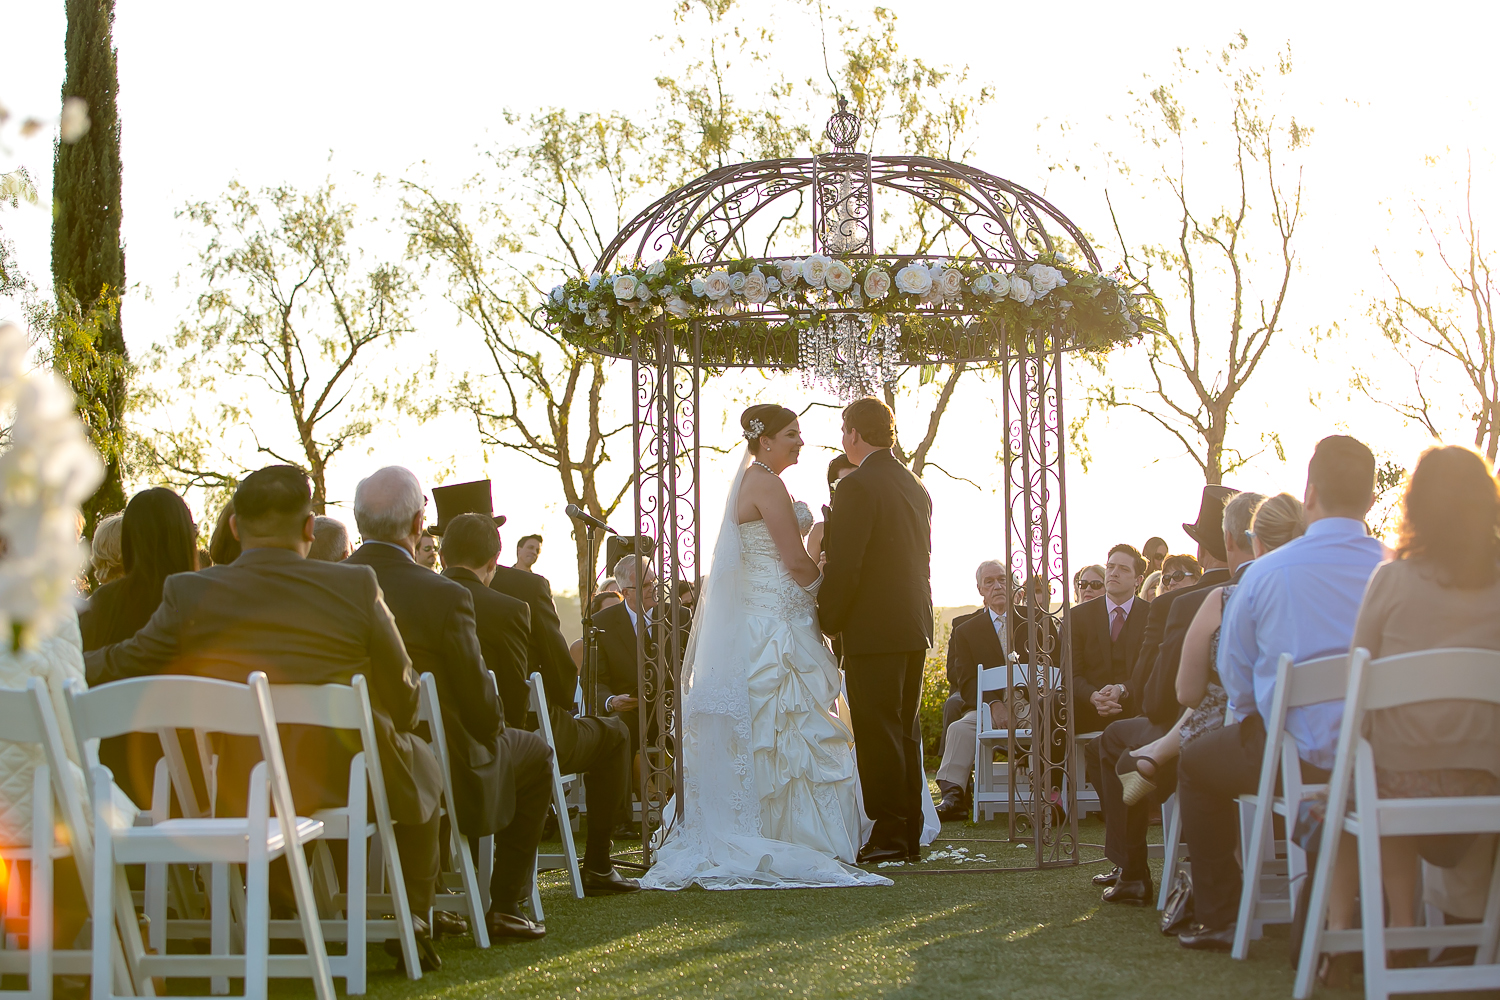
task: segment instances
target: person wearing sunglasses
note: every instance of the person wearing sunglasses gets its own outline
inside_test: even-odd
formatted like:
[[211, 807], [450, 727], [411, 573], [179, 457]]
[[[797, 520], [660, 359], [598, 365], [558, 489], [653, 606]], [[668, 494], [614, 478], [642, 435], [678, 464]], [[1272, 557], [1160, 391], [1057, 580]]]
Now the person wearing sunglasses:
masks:
[[1160, 594], [1164, 594], [1196, 586], [1202, 576], [1202, 570], [1196, 557], [1185, 554], [1168, 556], [1163, 563]]
[[1075, 604], [1080, 604], [1098, 597], [1104, 593], [1105, 585], [1105, 567], [1096, 563], [1082, 568], [1075, 574], [1073, 582], [1075, 590]]

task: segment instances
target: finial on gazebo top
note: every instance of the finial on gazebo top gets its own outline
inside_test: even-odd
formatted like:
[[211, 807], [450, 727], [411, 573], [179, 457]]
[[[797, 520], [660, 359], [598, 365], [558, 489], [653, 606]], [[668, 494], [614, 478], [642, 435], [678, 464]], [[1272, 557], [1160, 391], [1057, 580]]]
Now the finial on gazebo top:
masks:
[[858, 116], [847, 110], [847, 99], [842, 95], [838, 95], [839, 110], [829, 118], [825, 131], [825, 135], [839, 153], [852, 153], [861, 131], [861, 122]]

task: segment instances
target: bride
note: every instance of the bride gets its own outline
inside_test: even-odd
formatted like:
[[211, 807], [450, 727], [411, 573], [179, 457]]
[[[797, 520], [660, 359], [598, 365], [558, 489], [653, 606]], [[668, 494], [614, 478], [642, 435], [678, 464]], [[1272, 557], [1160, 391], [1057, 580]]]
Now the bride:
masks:
[[802, 444], [796, 414], [783, 406], [762, 404], [748, 408], [740, 419], [748, 445], [732, 482], [713, 560], [699, 601], [682, 671], [681, 743], [685, 785], [662, 819], [666, 835], [642, 887], [677, 890], [695, 883], [709, 889], [887, 885], [891, 880], [851, 866], [861, 844], [861, 817], [850, 727], [835, 713], [840, 691], [839, 670], [820, 633], [814, 603], [821, 572], [800, 541], [812, 522], [804, 504], [796, 508], [778, 473], [796, 462]]

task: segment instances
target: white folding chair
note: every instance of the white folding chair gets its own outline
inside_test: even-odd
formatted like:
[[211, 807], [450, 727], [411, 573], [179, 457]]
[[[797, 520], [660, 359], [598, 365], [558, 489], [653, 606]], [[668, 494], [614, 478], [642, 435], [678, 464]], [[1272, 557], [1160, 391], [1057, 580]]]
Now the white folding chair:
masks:
[[[75, 680], [66, 691], [75, 737], [90, 765], [94, 829], [93, 899], [111, 899], [124, 887], [123, 864], [244, 865], [246, 877], [243, 955], [231, 955], [221, 946], [212, 954], [145, 954], [137, 937], [126, 933], [126, 961], [138, 986], [149, 990], [149, 977], [243, 977], [246, 997], [265, 1000], [268, 978], [311, 978], [319, 1000], [333, 1000], [335, 993], [303, 846], [322, 834], [322, 822], [295, 816], [266, 675], [257, 670], [245, 684], [187, 676], [152, 676], [113, 682], [88, 691]], [[144, 826], [118, 827], [112, 823], [111, 774], [97, 762], [98, 740], [131, 732], [151, 732], [174, 727], [258, 738], [263, 759], [250, 774], [245, 818], [180, 818]], [[269, 955], [269, 862], [280, 857], [287, 859], [306, 955]], [[110, 921], [93, 921], [92, 987], [94, 1000], [114, 998], [110, 974], [114, 937]], [[228, 901], [215, 891], [213, 905], [222, 912]]]
[[[1347, 691], [1349, 657], [1345, 653], [1294, 664], [1289, 653], [1279, 658], [1270, 719], [1265, 719], [1266, 741], [1257, 793], [1239, 796], [1243, 884], [1232, 957], [1245, 959], [1251, 938], [1260, 938], [1265, 923], [1290, 923], [1294, 919], [1298, 880], [1306, 874], [1306, 854], [1290, 836], [1303, 797], [1324, 790], [1324, 785], [1303, 785], [1298, 745], [1285, 728], [1288, 710], [1342, 699]], [[1273, 827], [1273, 815], [1283, 816], [1287, 836], [1284, 842], [1285, 862], [1278, 860]], [[1275, 794], [1278, 768], [1281, 776], [1282, 795]]]
[[[323, 839], [348, 841], [345, 893], [331, 895], [329, 909], [344, 912], [345, 920], [330, 919], [326, 911], [321, 922], [325, 939], [346, 941], [346, 954], [328, 957], [333, 976], [345, 977], [347, 994], [364, 994], [367, 981], [367, 943], [395, 939], [400, 941], [407, 977], [416, 981], [422, 976], [384, 782], [365, 676], [356, 674], [349, 685], [271, 685], [271, 697], [278, 725], [305, 725], [360, 732], [361, 750], [351, 758], [346, 806], [317, 810], [312, 817], [323, 824]], [[370, 849], [372, 837], [379, 843], [387, 885], [385, 894], [370, 885]], [[313, 848], [322, 883], [337, 888], [336, 874], [326, 845]], [[275, 936], [289, 936], [295, 932], [295, 921], [274, 921]]]
[[[1471, 649], [1437, 649], [1371, 660], [1368, 651], [1360, 647], [1352, 653], [1343, 715], [1294, 992], [1295, 1000], [1308, 1000], [1321, 952], [1363, 951], [1366, 998], [1387, 998], [1393, 993], [1495, 990], [1500, 987], [1500, 965], [1495, 964], [1497, 938], [1500, 934], [1500, 864], [1495, 865], [1482, 923], [1433, 927], [1385, 928], [1380, 839], [1385, 836], [1500, 832], [1500, 796], [1405, 798], [1381, 798], [1378, 792], [1373, 751], [1362, 733], [1366, 712], [1437, 700], [1468, 700], [1500, 705], [1500, 651]], [[1333, 931], [1324, 928], [1341, 832], [1354, 836], [1358, 843], [1362, 929]], [[1468, 966], [1391, 969], [1387, 967], [1387, 949], [1431, 948], [1437, 946], [1476, 946], [1475, 964]]]
[[1182, 852], [1182, 820], [1175, 792], [1161, 803], [1163, 834], [1162, 854], [1163, 864], [1156, 907], [1159, 911], [1165, 908], [1177, 871], [1185, 862]]
[[[76, 865], [87, 902], [92, 910], [91, 835], [59, 725], [45, 683], [33, 677], [24, 691], [0, 689], [0, 733], [8, 744], [37, 744], [45, 761], [35, 764], [32, 781], [32, 819], [29, 843], [0, 845], [0, 865], [30, 864], [30, 908], [26, 918], [27, 950], [8, 947], [14, 936], [0, 933], [0, 974], [27, 975], [28, 985], [26, 990], [0, 990], [0, 997], [46, 1000], [52, 996], [52, 975], [87, 975], [93, 970], [91, 949], [72, 949], [72, 942], [53, 942], [53, 874], [56, 861], [71, 857]], [[114, 963], [117, 982], [129, 983], [122, 956]], [[0, 916], [14, 917], [6, 900], [0, 899]], [[60, 819], [66, 835], [63, 842], [58, 841], [55, 818]], [[114, 921], [106, 919], [101, 922], [114, 934]]]
[[419, 720], [427, 723], [432, 741], [431, 745], [438, 758], [443, 779], [443, 795], [440, 807], [448, 817], [449, 857], [454, 870], [445, 870], [441, 873], [442, 887], [449, 891], [437, 894], [434, 908], [466, 914], [472, 938], [479, 949], [489, 948], [489, 941], [485, 913], [486, 907], [479, 889], [474, 860], [466, 837], [459, 831], [455, 812], [451, 765], [435, 677], [428, 671], [419, 678]]
[[[974, 822], [991, 819], [996, 812], [1009, 810], [1012, 794], [1017, 805], [1031, 803], [1033, 770], [1016, 759], [1028, 757], [1031, 751], [1032, 730], [1028, 728], [1007, 729], [994, 726], [989, 707], [989, 693], [1015, 692], [1017, 684], [1029, 678], [1030, 670], [1026, 664], [1010, 663], [1000, 667], [977, 667], [976, 690], [975, 774], [971, 808]], [[1002, 747], [1006, 749], [1006, 759], [998, 764], [994, 760], [995, 750]]]
[[[570, 876], [575, 897], [580, 899], [584, 898], [580, 866], [568, 813], [567, 788], [581, 781], [576, 773], [562, 774], [548, 709], [543, 679], [539, 672], [533, 672], [528, 678], [530, 709], [537, 717], [540, 735], [553, 752], [551, 761], [553, 801], [558, 820], [559, 834], [563, 847], [563, 853], [537, 853], [536, 871], [566, 869]], [[538, 885], [534, 878], [531, 904], [537, 921], [544, 920]]]

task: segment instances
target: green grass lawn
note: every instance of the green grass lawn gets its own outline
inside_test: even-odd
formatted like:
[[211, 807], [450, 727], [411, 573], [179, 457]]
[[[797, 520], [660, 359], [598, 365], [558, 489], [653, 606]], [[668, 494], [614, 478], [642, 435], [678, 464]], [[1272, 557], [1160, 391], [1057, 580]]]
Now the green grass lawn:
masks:
[[[936, 998], [985, 997], [1136, 997], [1159, 1000], [1181, 997], [1290, 997], [1292, 984], [1285, 928], [1272, 928], [1243, 964], [1222, 956], [1187, 952], [1157, 930], [1155, 910], [1105, 906], [1088, 879], [1103, 869], [1099, 863], [1048, 871], [946, 874], [921, 871], [954, 865], [942, 859], [885, 870], [894, 886], [820, 890], [643, 892], [625, 897], [575, 900], [558, 872], [543, 877], [543, 899], [549, 936], [537, 943], [501, 943], [480, 952], [465, 938], [442, 942], [443, 970], [414, 983], [393, 974], [390, 959], [373, 950], [369, 995], [376, 1000], [429, 997], [863, 997]], [[998, 822], [975, 827], [949, 823], [934, 849], [963, 846], [1000, 864], [1018, 864], [1023, 851], [1010, 844], [964, 840], [1004, 835]], [[1102, 826], [1095, 820], [1082, 828], [1084, 842], [1102, 843]], [[1098, 848], [1084, 848], [1085, 861], [1101, 857]], [[1356, 996], [1353, 992], [1322, 991], [1321, 997]]]

